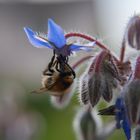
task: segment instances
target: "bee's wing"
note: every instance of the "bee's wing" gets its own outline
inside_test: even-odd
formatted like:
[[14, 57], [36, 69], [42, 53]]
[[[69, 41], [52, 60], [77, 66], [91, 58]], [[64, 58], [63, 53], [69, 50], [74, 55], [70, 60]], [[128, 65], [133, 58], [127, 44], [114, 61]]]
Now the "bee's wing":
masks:
[[42, 93], [43, 93], [52, 89], [54, 85], [55, 87], [56, 83], [57, 82], [52, 82], [51, 84], [50, 82], [47, 88], [46, 87], [42, 87], [39, 89], [33, 91], [30, 93], [39, 93], [37, 94]]
[[53, 81], [49, 83], [48, 82], [48, 86], [47, 89], [50, 90], [56, 85], [57, 81], [53, 82]]
[[44, 87], [41, 88], [30, 92], [33, 93], [38, 93], [36, 94], [42, 93], [48, 91], [48, 89]]

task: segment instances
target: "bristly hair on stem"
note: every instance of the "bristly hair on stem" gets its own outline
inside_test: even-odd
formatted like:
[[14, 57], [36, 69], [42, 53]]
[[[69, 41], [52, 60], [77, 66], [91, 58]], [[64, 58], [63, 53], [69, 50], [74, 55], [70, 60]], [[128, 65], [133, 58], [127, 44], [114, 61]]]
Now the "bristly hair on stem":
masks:
[[[69, 33], [65, 34], [66, 39], [70, 38], [71, 37], [77, 37], [82, 38], [91, 42], [95, 42], [97, 46], [103, 50], [107, 50], [106, 51], [110, 52], [110, 51], [107, 46], [102, 43], [96, 39], [92, 37], [85, 34], [72, 32], [73, 33]], [[119, 64], [122, 62], [121, 59], [119, 61], [118, 58], [114, 57], [116, 56], [113, 56], [116, 62]]]
[[123, 63], [125, 54], [126, 46], [125, 38], [123, 38], [121, 49], [120, 54], [120, 62]]
[[108, 48], [103, 44], [96, 39], [94, 39], [94, 38], [84, 34], [80, 33], [67, 33], [65, 36], [67, 39], [71, 37], [79, 37], [87, 40], [91, 42], [95, 42], [97, 46], [98, 45], [101, 49], [108, 50]]

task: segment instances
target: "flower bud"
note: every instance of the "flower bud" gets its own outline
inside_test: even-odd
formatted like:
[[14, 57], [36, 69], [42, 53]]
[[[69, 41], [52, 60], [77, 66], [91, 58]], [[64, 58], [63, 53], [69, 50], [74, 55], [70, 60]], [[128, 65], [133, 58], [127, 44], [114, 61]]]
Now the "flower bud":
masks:
[[128, 43], [131, 47], [136, 49], [139, 50], [140, 48], [140, 16], [138, 15], [136, 15], [134, 16], [130, 19], [126, 28], [126, 31], [124, 37], [124, 43], [127, 42], [128, 42]]
[[119, 72], [117, 67], [114, 61], [113, 56], [109, 53], [111, 52], [103, 51], [102, 52], [98, 54], [95, 58], [96, 59], [92, 59], [88, 69], [87, 68], [87, 72], [85, 72], [81, 79], [80, 87], [80, 91], [81, 101], [85, 104], [86, 104], [90, 103], [92, 106], [93, 108], [97, 103], [102, 95], [105, 101], [110, 102], [112, 98], [113, 94], [113, 88], [116, 88], [118, 85], [118, 81], [121, 81], [122, 79]]
[[103, 126], [102, 121], [102, 120], [100, 116], [98, 115], [97, 114], [96, 108], [95, 107], [93, 111], [89, 106], [85, 106], [83, 107], [78, 111], [74, 120], [74, 129], [76, 133], [77, 139], [80, 140], [105, 140], [112, 134], [116, 127], [115, 126], [115, 121], [109, 121], [109, 122], [104, 124]]
[[140, 125], [137, 125], [134, 131], [133, 136], [134, 140], [139, 140], [140, 138]]
[[129, 118], [131, 123], [136, 124], [138, 124], [140, 121], [140, 93], [139, 95], [140, 91], [140, 80], [137, 79], [132, 81], [127, 85], [126, 86], [123, 91], [125, 102], [128, 112]]
[[90, 110], [92, 109], [88, 107], [90, 106], [85, 106], [84, 108], [80, 109], [76, 115], [75, 119], [74, 120], [74, 129], [76, 133], [76, 135], [78, 139], [79, 140], [98, 140], [97, 135], [98, 127], [101, 127], [101, 119], [97, 117], [101, 117], [96, 115], [98, 114], [92, 114], [94, 113]]

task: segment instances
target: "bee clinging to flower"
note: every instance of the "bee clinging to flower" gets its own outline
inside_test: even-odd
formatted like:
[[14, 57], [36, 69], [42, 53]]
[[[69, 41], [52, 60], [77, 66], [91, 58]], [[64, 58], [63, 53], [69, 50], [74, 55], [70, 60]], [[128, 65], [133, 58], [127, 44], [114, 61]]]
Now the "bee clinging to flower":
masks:
[[[69, 56], [73, 53], [71, 52], [76, 51], [83, 50], [88, 51], [92, 49], [86, 46], [69, 43], [67, 42], [63, 29], [52, 20], [50, 18], [48, 21], [48, 34], [43, 36], [43, 35], [33, 32], [30, 28], [26, 28], [25, 26], [24, 30], [26, 33], [29, 40], [32, 45], [39, 48], [43, 47], [47, 48], [52, 49], [54, 53], [52, 58], [46, 69], [43, 73], [42, 86], [43, 87], [39, 89], [34, 92], [40, 93], [48, 91], [51, 91], [51, 95], [60, 96], [58, 95], [63, 95], [65, 91], [67, 91], [72, 84], [75, 77], [75, 73], [74, 71], [68, 63], [69, 59]], [[57, 91], [57, 95], [56, 93], [53, 93]]]
[[[38, 89], [40, 90], [32, 91], [38, 93], [47, 92], [47, 91], [52, 95], [56, 96], [60, 96], [61, 94], [61, 96], [69, 91], [74, 80], [75, 76], [75, 74], [71, 68], [70, 66], [63, 62], [59, 62], [58, 64], [58, 60], [56, 60], [51, 67], [47, 68], [43, 73], [42, 84], [42, 88]], [[57, 65], [59, 66], [56, 66]]]

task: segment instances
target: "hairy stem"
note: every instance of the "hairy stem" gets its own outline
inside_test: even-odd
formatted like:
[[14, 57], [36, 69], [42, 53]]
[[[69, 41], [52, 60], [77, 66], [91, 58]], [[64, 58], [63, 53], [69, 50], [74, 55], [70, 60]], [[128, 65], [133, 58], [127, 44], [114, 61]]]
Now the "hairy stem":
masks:
[[[93, 42], [97, 43], [95, 44], [97, 45], [102, 49], [107, 51], [110, 52], [110, 50], [106, 47], [108, 46], [106, 46], [99, 41], [94, 38], [84, 34], [78, 33], [69, 33], [65, 34], [66, 39], [67, 38], [74, 37], [79, 37], [87, 40]], [[113, 56], [116, 62], [119, 63], [121, 62], [114, 56]]]
[[125, 41], [125, 37], [122, 42], [122, 45], [120, 53], [120, 62], [123, 63], [125, 52], [126, 48]]
[[92, 42], [96, 42], [97, 45], [102, 49], [108, 50], [109, 51], [107, 47], [103, 44], [97, 40], [91, 37], [84, 34], [78, 33], [69, 33], [65, 35], [66, 38], [73, 37], [78, 37], [83, 38], [87, 40]]

